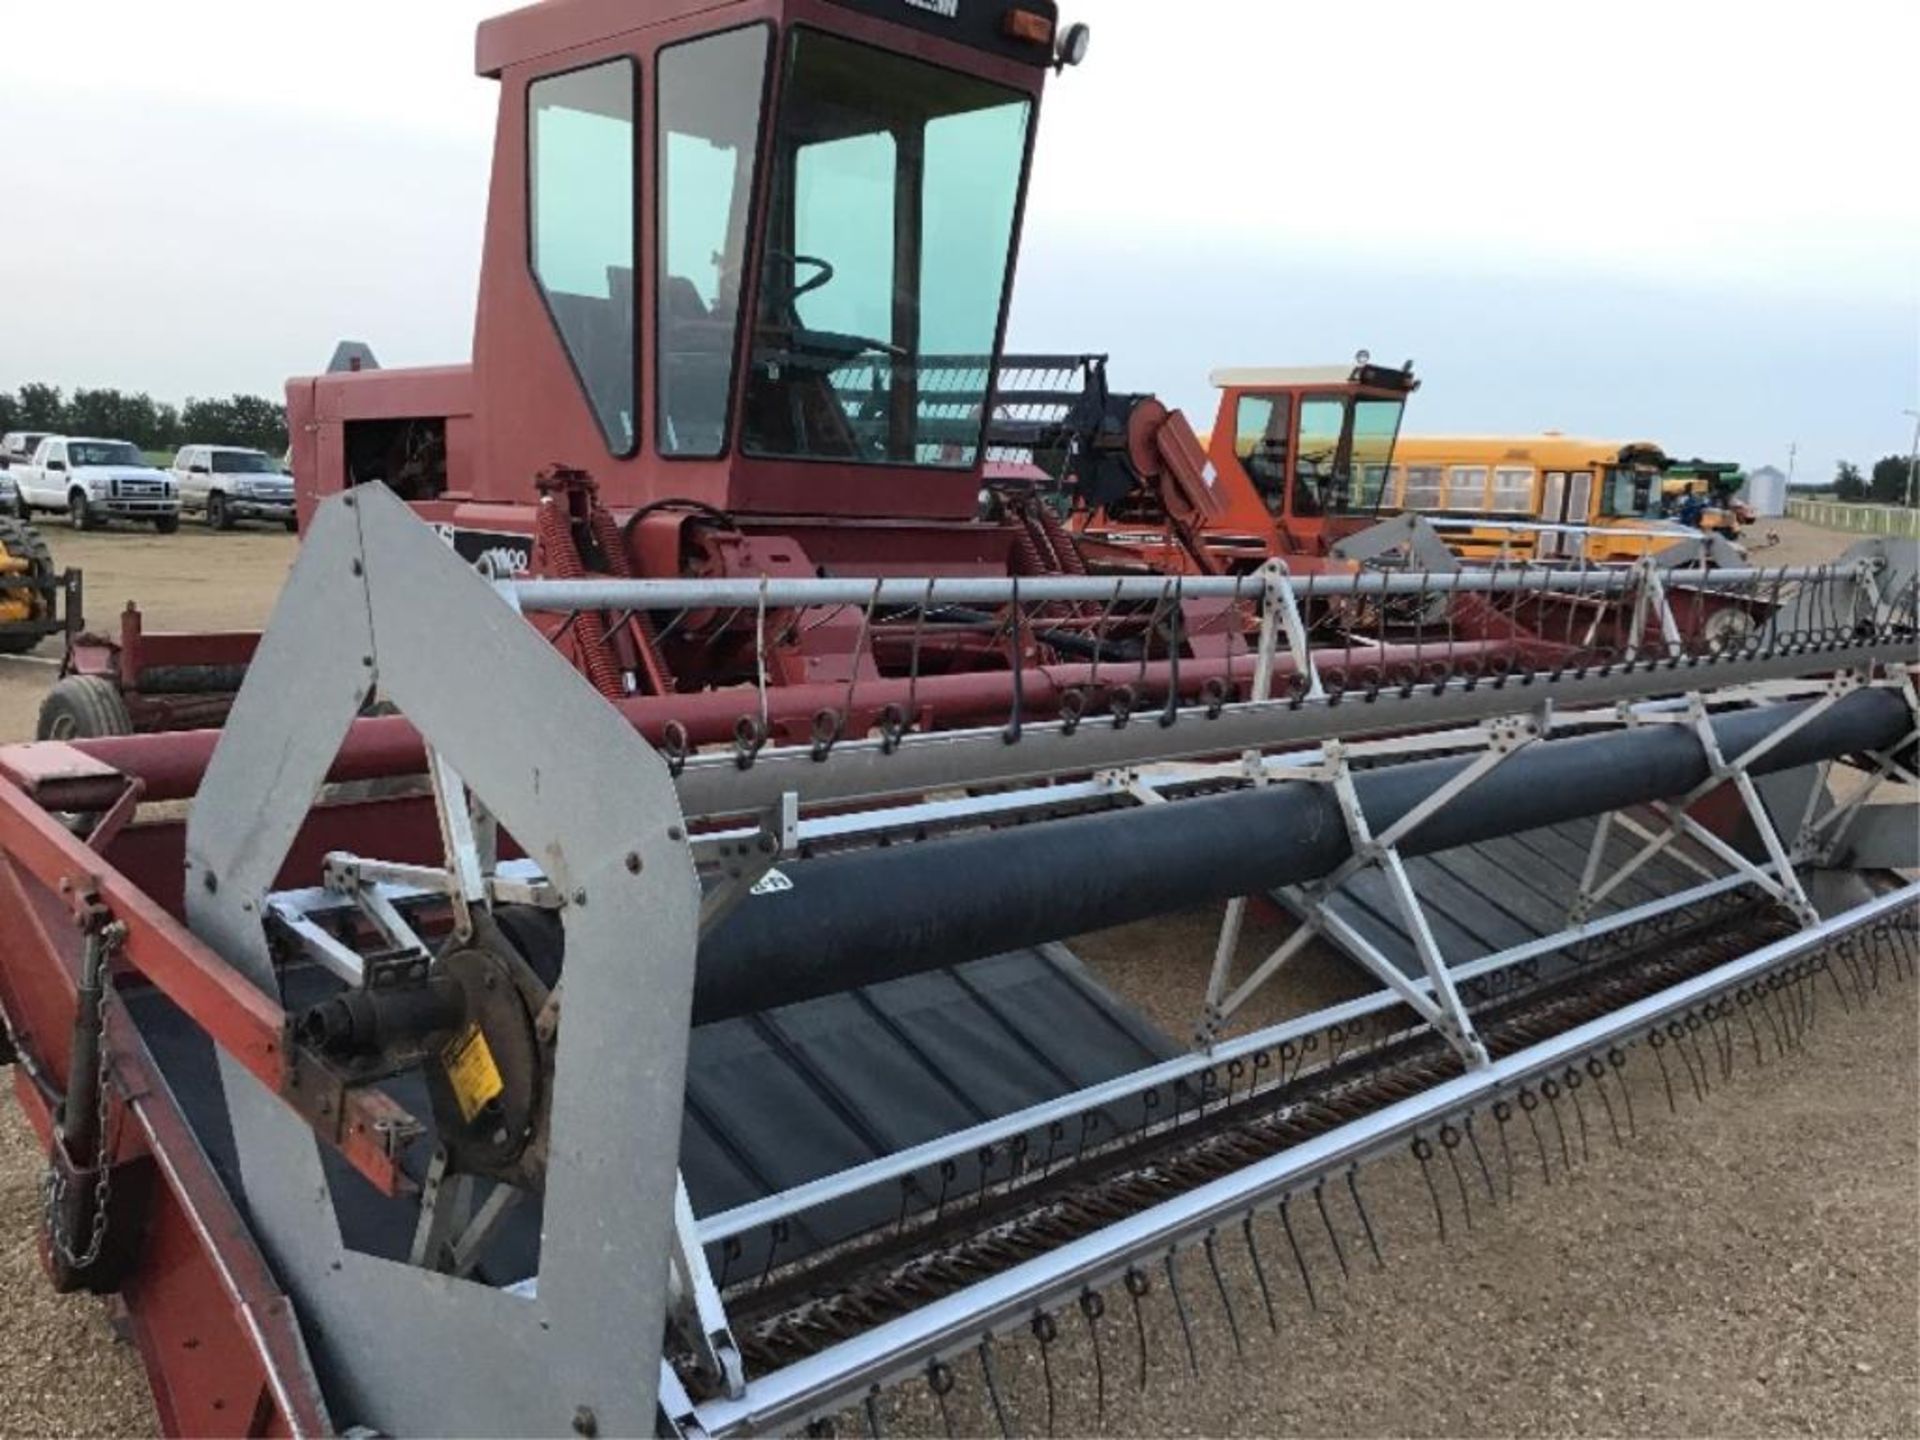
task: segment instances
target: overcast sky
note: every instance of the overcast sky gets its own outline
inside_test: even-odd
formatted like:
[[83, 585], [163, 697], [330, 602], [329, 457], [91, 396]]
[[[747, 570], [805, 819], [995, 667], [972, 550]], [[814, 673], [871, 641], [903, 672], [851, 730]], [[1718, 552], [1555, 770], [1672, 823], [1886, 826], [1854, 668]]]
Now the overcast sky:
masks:
[[[1817, 6], [1627, 0], [1575, 7], [1526, 0], [1377, 0], [1363, 7], [1252, 0], [1064, 0], [1095, 31], [1088, 64], [1050, 86], [1014, 310], [1016, 347], [1110, 351], [1117, 385], [1162, 392], [1209, 423], [1211, 367], [1413, 357], [1423, 381], [1409, 431], [1552, 429], [1659, 440], [1672, 451], [1783, 465], [1797, 440], [1802, 478], [1907, 448], [1920, 388], [1920, 4], [1829, 0]], [[245, 0], [0, 0], [0, 186], [0, 389], [33, 379], [149, 390], [160, 398], [278, 388], [285, 376], [322, 365], [337, 337], [365, 338], [387, 364], [443, 362], [468, 353], [495, 88], [472, 74], [472, 30], [488, 0], [337, 0], [307, 8]]]

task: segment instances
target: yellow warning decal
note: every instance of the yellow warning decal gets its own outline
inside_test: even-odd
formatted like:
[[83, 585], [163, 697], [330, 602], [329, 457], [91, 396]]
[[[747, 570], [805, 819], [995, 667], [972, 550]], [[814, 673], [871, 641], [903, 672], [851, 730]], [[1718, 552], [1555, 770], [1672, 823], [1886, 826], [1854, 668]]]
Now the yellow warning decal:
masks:
[[476, 1022], [444, 1048], [441, 1056], [451, 1086], [464, 1119], [470, 1123], [485, 1105], [503, 1092], [504, 1083], [486, 1039]]

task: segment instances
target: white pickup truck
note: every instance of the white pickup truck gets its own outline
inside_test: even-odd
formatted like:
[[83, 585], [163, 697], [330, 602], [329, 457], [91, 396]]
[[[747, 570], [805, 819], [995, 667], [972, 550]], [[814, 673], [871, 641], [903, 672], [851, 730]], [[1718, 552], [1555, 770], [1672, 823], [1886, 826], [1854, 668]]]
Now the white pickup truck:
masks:
[[177, 484], [168, 473], [150, 466], [137, 448], [125, 441], [59, 436], [43, 439], [26, 465], [13, 464], [9, 472], [15, 484], [15, 507], [23, 519], [38, 509], [65, 511], [75, 529], [95, 529], [112, 518], [152, 523], [160, 534], [170, 534], [179, 527], [180, 507]]
[[296, 529], [293, 479], [263, 451], [242, 447], [215, 445], [189, 445], [177, 452], [170, 474], [177, 484], [183, 513], [202, 513], [209, 528], [229, 531], [238, 520], [278, 521], [289, 531]]

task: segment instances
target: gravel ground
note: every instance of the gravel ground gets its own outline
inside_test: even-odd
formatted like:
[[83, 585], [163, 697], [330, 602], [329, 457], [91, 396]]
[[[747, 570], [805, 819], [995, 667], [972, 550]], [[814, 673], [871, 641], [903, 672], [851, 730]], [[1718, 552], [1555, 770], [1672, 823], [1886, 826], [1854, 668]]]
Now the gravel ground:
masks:
[[[1638, 1136], [1617, 1150], [1595, 1116], [1590, 1159], [1564, 1175], [1553, 1140], [1551, 1187], [1521, 1158], [1518, 1201], [1491, 1211], [1476, 1200], [1467, 1234], [1451, 1174], [1436, 1170], [1450, 1224], [1446, 1245], [1435, 1237], [1431, 1200], [1412, 1161], [1391, 1161], [1365, 1171], [1361, 1187], [1388, 1264], [1376, 1272], [1345, 1193], [1328, 1192], [1329, 1210], [1355, 1275], [1345, 1284], [1310, 1203], [1292, 1213], [1322, 1308], [1309, 1310], [1278, 1224], [1263, 1218], [1256, 1233], [1281, 1327], [1270, 1335], [1242, 1238], [1225, 1235], [1219, 1254], [1247, 1354], [1240, 1364], [1204, 1261], [1182, 1261], [1178, 1282], [1192, 1323], [1199, 1375], [1192, 1377], [1163, 1273], [1141, 1309], [1148, 1339], [1148, 1387], [1136, 1391], [1137, 1344], [1125, 1295], [1114, 1295], [1100, 1330], [1109, 1401], [1100, 1429], [1113, 1434], [1484, 1435], [1920, 1435], [1920, 989], [1894, 984], [1872, 1006], [1844, 1015], [1828, 990], [1806, 1054], [1769, 1062], [1669, 1117], [1657, 1073], [1643, 1055], [1632, 1066]], [[35, 1258], [40, 1156], [15, 1107], [0, 1101], [0, 1436], [148, 1434], [155, 1423], [137, 1360], [114, 1336], [100, 1302], [51, 1293]], [[138, 596], [156, 629], [259, 625], [294, 551], [289, 537], [267, 533], [159, 537], [132, 531], [80, 536], [49, 528], [58, 560], [85, 567], [95, 624]], [[1092, 965], [1178, 1035], [1188, 1023], [1217, 915], [1179, 917], [1086, 938], [1081, 947]], [[1051, 1357], [1061, 1434], [1094, 1430], [1093, 1353], [1078, 1315], [1065, 1317]], [[1043, 1428], [1047, 1393], [1036, 1345], [1008, 1342], [994, 1349], [1004, 1397], [1022, 1429]], [[25, 737], [52, 669], [33, 660], [0, 660], [0, 737]], [[1323, 957], [1303, 959], [1269, 1013], [1318, 1005], [1346, 990], [1346, 975]], [[1783, 520], [1764, 564], [1827, 558], [1846, 542]], [[975, 1366], [964, 1366], [950, 1405], [965, 1433], [997, 1433]], [[940, 1416], [919, 1386], [886, 1399], [888, 1429], [940, 1434]], [[1250, 926], [1249, 950], [1276, 937]]]

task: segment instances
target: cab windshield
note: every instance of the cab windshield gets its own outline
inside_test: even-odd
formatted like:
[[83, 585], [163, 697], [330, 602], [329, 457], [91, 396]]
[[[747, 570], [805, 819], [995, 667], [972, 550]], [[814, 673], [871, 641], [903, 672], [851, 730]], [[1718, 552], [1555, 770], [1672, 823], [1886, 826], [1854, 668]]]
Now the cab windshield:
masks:
[[1293, 478], [1293, 514], [1300, 516], [1371, 514], [1379, 509], [1405, 402], [1397, 399], [1348, 399], [1322, 396], [1305, 399], [1300, 408], [1300, 426]]
[[742, 425], [743, 447], [756, 455], [967, 468], [979, 453], [1027, 145], [1031, 103], [1026, 94], [812, 30], [798, 29], [791, 36]]
[[231, 451], [214, 451], [211, 458], [212, 473], [263, 474], [277, 473], [277, 468], [265, 454], [257, 452]]
[[1607, 479], [1603, 502], [1603, 512], [1606, 516], [1620, 518], [1639, 518], [1659, 515], [1662, 491], [1658, 475], [1650, 468], [1626, 466], [1609, 466], [1606, 471]]
[[122, 442], [69, 442], [69, 463], [76, 467], [123, 465], [134, 466], [146, 466], [146, 460], [140, 451], [130, 444]]

